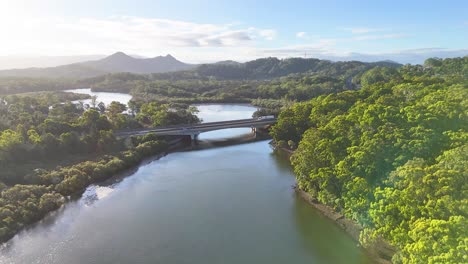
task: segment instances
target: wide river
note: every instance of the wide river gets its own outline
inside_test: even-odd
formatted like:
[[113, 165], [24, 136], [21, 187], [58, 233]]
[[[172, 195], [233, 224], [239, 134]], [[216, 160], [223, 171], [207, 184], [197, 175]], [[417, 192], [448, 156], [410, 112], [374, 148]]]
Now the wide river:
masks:
[[[254, 263], [364, 263], [368, 261], [353, 241], [333, 223], [321, 216], [309, 205], [295, 194], [291, 187], [294, 183], [294, 176], [287, 160], [284, 156], [274, 152], [266, 140], [254, 143], [218, 148], [172, 153], [158, 160], [152, 160], [133, 170], [104, 183], [91, 186], [79, 197], [36, 224], [21, 232], [0, 248], [0, 263], [58, 263], [62, 264], [101, 263], [225, 264]], [[250, 106], [234, 105], [201, 105], [199, 115], [206, 121], [248, 118], [256, 109]], [[201, 140], [205, 140], [248, 133], [249, 129], [237, 129], [201, 134]]]

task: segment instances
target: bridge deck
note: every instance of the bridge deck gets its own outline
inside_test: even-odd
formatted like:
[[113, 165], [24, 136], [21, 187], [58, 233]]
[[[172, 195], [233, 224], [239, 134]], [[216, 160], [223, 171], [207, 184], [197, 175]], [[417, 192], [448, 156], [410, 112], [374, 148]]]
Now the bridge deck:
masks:
[[195, 135], [200, 133], [205, 132], [223, 129], [248, 127], [257, 128], [276, 123], [276, 118], [264, 118], [262, 119], [248, 119], [234, 120], [204, 123], [188, 125], [182, 125], [172, 126], [153, 128], [137, 129], [131, 130], [122, 130], [115, 133], [116, 135], [121, 137], [135, 135], [143, 135], [149, 133], [154, 133], [158, 135]]

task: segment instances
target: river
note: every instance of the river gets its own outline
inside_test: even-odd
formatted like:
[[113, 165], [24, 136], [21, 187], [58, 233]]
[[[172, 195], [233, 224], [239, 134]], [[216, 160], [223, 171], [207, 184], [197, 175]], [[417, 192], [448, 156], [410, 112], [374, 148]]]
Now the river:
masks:
[[[132, 98], [132, 96], [128, 94], [122, 93], [99, 92], [95, 92], [91, 91], [91, 88], [82, 88], [78, 89], [66, 90], [66, 92], [70, 92], [80, 94], [87, 94], [92, 96], [96, 96], [96, 103], [103, 102], [106, 106], [109, 105], [112, 101], [116, 101], [121, 103], [127, 105], [128, 103]], [[86, 104], [90, 104], [91, 103], [91, 99], [87, 99], [83, 100], [78, 100]]]
[[[90, 186], [82, 196], [70, 202], [38, 223], [24, 230], [2, 246], [0, 253], [0, 263], [63, 263], [67, 264], [90, 263], [162, 263], [166, 264], [257, 263], [366, 263], [365, 257], [350, 238], [333, 223], [323, 217], [295, 194], [291, 187], [295, 181], [288, 160], [282, 155], [273, 151], [267, 141], [227, 147], [172, 153], [160, 159], [148, 162], [134, 170], [104, 183]], [[256, 109], [249, 106], [221, 105], [199, 105], [199, 116], [206, 121], [247, 118]], [[240, 129], [206, 133], [201, 135], [202, 140], [247, 133], [248, 129]]]

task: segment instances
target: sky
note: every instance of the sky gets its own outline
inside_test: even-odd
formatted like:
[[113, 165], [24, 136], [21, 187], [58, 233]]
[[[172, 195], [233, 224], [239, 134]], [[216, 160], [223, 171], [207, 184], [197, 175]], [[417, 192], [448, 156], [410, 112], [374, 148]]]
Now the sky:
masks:
[[349, 1], [326, 0], [292, 1], [260, 0], [243, 1], [201, 0], [195, 1], [119, 0], [0, 0], [0, 56], [50, 56], [107, 55], [118, 51], [148, 57], [170, 54], [183, 61], [193, 63], [211, 62], [223, 60], [244, 61], [262, 57], [313, 57], [336, 60], [356, 59], [366, 61], [389, 59], [404, 63], [419, 63], [428, 57], [448, 57], [468, 55], [468, 1], [397, 0]]

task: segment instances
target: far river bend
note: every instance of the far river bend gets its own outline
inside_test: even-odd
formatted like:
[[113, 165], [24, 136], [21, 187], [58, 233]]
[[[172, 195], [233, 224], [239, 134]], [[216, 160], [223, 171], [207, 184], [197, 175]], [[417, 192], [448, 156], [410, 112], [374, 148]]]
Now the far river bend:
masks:
[[[259, 263], [366, 263], [366, 258], [347, 235], [296, 195], [291, 187], [294, 183], [294, 176], [287, 160], [273, 151], [266, 140], [237, 146], [174, 153], [142, 165], [124, 177], [116, 177], [110, 181], [89, 187], [81, 197], [69, 203], [40, 222], [21, 232], [0, 248], [0, 263], [74, 264], [91, 263], [101, 264], [110, 263], [218, 264]], [[250, 116], [256, 109], [250, 106], [222, 105], [201, 105], [199, 115], [207, 121], [244, 118]], [[247, 133], [249, 129], [238, 129], [201, 134], [201, 140]]]

